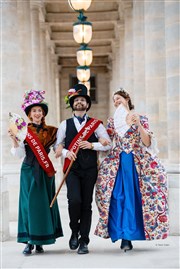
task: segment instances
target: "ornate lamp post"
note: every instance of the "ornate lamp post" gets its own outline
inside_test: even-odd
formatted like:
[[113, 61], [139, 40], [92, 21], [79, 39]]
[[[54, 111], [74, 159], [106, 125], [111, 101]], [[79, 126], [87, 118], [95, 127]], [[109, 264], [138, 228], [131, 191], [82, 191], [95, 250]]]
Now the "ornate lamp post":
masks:
[[90, 80], [89, 82], [90, 76], [90, 70], [89, 66], [92, 62], [93, 56], [92, 51], [87, 45], [90, 41], [92, 37], [92, 23], [86, 21], [87, 17], [82, 13], [85, 11], [90, 7], [92, 1], [90, 0], [68, 0], [70, 6], [74, 11], [79, 12], [78, 21], [73, 24], [73, 36], [76, 42], [82, 45], [80, 47], [77, 51], [77, 61], [80, 66], [76, 67], [77, 73], [77, 77], [79, 81], [79, 83], [85, 84], [89, 90], [90, 88]]

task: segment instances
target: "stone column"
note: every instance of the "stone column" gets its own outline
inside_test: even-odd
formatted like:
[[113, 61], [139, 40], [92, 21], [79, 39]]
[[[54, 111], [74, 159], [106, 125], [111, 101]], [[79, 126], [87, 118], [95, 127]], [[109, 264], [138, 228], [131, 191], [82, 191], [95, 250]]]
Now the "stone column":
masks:
[[8, 205], [9, 201], [9, 197], [7, 185], [7, 179], [6, 175], [7, 171], [12, 169], [11, 165], [14, 161], [14, 160], [10, 153], [11, 142], [7, 134], [8, 124], [8, 115], [10, 111], [18, 113], [16, 97], [19, 90], [19, 51], [17, 31], [18, 31], [17, 8], [17, 2], [13, 0], [11, 1], [4, 1], [0, 3], [1, 11], [1, 51], [1, 76], [1, 87], [2, 91], [1, 94], [2, 100], [1, 105], [2, 113], [1, 118], [1, 122], [2, 144], [2, 159], [1, 172], [2, 176], [0, 180], [1, 182], [1, 217], [3, 218], [3, 222], [1, 228], [2, 240], [6, 240], [9, 236], [9, 207]]
[[19, 100], [18, 93], [20, 89], [20, 85], [19, 81], [20, 77], [19, 51], [18, 34], [17, 3], [17, 2], [12, 0], [13, 1], [9, 1], [1, 2], [1, 11], [2, 23], [1, 27], [2, 39], [1, 38], [2, 44], [2, 51], [1, 55], [2, 57], [1, 61], [2, 65], [2, 76], [1, 80], [2, 84], [2, 141], [3, 139], [2, 149], [3, 155], [2, 164], [3, 170], [6, 166], [6, 163], [13, 162], [13, 159], [10, 153], [11, 142], [8, 136], [7, 138], [7, 130], [9, 125], [8, 120], [9, 112], [22, 113], [20, 106]]
[[47, 101], [49, 105], [49, 112], [47, 116], [47, 121], [48, 119], [49, 123], [54, 124], [52, 123], [56, 120], [56, 116], [54, 110], [55, 110], [54, 103], [54, 96], [53, 98], [54, 90], [54, 81], [53, 76], [54, 72], [52, 58], [52, 49], [49, 43], [49, 46], [47, 50], [47, 59], [48, 63], [47, 72], [47, 81], [48, 89], [46, 97], [47, 97]]
[[112, 116], [114, 113], [114, 109], [112, 101], [112, 97], [114, 90], [115, 92], [116, 86], [116, 81], [115, 72], [116, 68], [115, 51], [115, 47], [113, 43], [112, 44], [112, 53], [109, 57], [108, 75], [109, 81], [109, 116]]
[[132, 96], [133, 94], [133, 40], [132, 21], [132, 5], [131, 1], [126, 1], [128, 2], [124, 2], [124, 14], [125, 36], [124, 41], [125, 67], [125, 87]]
[[117, 37], [118, 35], [119, 45], [119, 61], [118, 66], [119, 76], [118, 74], [119, 80], [119, 87], [125, 87], [125, 22], [124, 22], [125, 20], [124, 15], [125, 17], [124, 7], [124, 3], [123, 1], [119, 1], [117, 0], [119, 16], [118, 26], [116, 30], [119, 32], [117, 33], [115, 33]]
[[146, 110], [146, 101], [145, 80], [145, 57], [144, 53], [145, 49], [144, 44], [144, 2], [142, 1], [135, 0], [133, 3], [133, 62], [134, 84], [134, 95], [133, 102], [134, 100], [135, 110], [139, 112], [137, 113], [145, 114]]
[[0, 196], [1, 194], [0, 207], [0, 212], [2, 220], [1, 219], [0, 236], [0, 241], [5, 241], [9, 239], [9, 194], [7, 184], [7, 178], [3, 176], [1, 177], [0, 178], [1, 189]]
[[118, 39], [114, 41], [113, 40], [112, 47], [112, 52], [113, 50], [112, 57], [112, 77], [113, 87], [112, 92], [118, 91], [116, 90], [119, 88], [120, 84], [119, 77], [120, 79], [119, 74], [120, 57], [120, 50], [119, 43], [119, 39]]
[[48, 89], [47, 68], [47, 50], [46, 33], [46, 28], [43, 23], [41, 23], [40, 36], [40, 40], [41, 56], [41, 75], [42, 85], [42, 89], [46, 91], [47, 94]]
[[32, 62], [33, 70], [33, 88], [41, 90], [42, 89], [41, 82], [40, 69], [41, 71], [41, 59], [40, 54], [41, 56], [40, 49], [40, 29], [39, 14], [39, 10], [40, 6], [39, 1], [32, 1], [31, 4], [31, 20], [32, 38], [32, 48], [33, 64]]
[[115, 24], [115, 30], [114, 28], [115, 34], [115, 39], [112, 43], [112, 54], [110, 59], [111, 63], [110, 69], [111, 68], [112, 69], [111, 72], [111, 80], [110, 84], [109, 101], [109, 115], [113, 115], [115, 110], [112, 99], [113, 93], [114, 92], [118, 90], [119, 88], [124, 86], [124, 29], [123, 22], [124, 21], [120, 20]]
[[125, 52], [124, 53], [125, 47], [124, 40], [125, 36], [124, 25], [123, 23], [120, 28], [119, 35], [119, 52], [120, 56], [119, 63], [119, 78], [120, 76], [119, 82], [119, 86], [121, 87], [125, 87], [125, 61], [124, 57], [125, 58], [124, 54]]
[[179, 154], [179, 117], [180, 113], [179, 96], [180, 77], [179, 72], [180, 55], [179, 42], [180, 38], [179, 19], [179, 1], [165, 1], [165, 23], [166, 45], [166, 70], [167, 92], [167, 106], [168, 138], [167, 144], [168, 146], [168, 160], [167, 165], [169, 188], [169, 203], [170, 211], [169, 209], [170, 219], [170, 233], [173, 235], [179, 235], [180, 233], [179, 224], [177, 216], [179, 216], [179, 208], [180, 186], [179, 182], [180, 182]]
[[179, 1], [165, 1], [165, 23], [166, 45], [166, 70], [167, 92], [167, 105], [168, 111], [167, 115], [168, 123], [168, 162], [176, 164], [180, 163], [179, 162], [179, 116], [180, 114], [179, 97], [180, 78], [179, 71], [180, 55], [179, 42], [180, 34], [179, 23]]
[[59, 67], [60, 66], [56, 65], [55, 74], [55, 83], [56, 99], [57, 114], [56, 116], [57, 122], [57, 126], [59, 126], [60, 121], [61, 123], [60, 107], [60, 101], [61, 103], [60, 96], [60, 84], [59, 71]]
[[21, 87], [19, 90], [19, 96], [21, 99], [21, 103], [24, 92], [33, 88], [32, 67], [32, 48], [31, 41], [32, 43], [31, 32], [31, 23], [30, 6], [30, 2], [28, 1], [19, 1], [17, 2], [18, 14], [18, 35], [19, 39], [20, 55], [20, 77]]
[[51, 92], [52, 96], [51, 101], [51, 113], [52, 117], [51, 124], [55, 125], [56, 127], [57, 125], [57, 108], [56, 101], [57, 103], [56, 82], [56, 75], [57, 61], [56, 57], [53, 53], [53, 55], [51, 55], [52, 66], [51, 70], [51, 74], [52, 80], [51, 78], [52, 84], [52, 88]]
[[150, 120], [150, 125], [156, 136], [158, 141], [158, 146], [160, 150], [159, 156], [164, 159], [166, 159], [168, 154], [166, 144], [167, 146], [167, 104], [166, 84], [165, 51], [165, 34], [164, 11], [164, 1], [144, 1], [144, 20], [145, 42], [145, 72], [146, 94], [146, 108], [147, 114]]

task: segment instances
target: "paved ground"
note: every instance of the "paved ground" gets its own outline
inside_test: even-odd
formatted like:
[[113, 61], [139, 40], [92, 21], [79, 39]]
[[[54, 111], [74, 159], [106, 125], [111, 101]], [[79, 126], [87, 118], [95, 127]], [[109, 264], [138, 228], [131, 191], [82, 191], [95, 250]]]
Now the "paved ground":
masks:
[[89, 248], [90, 253], [85, 255], [78, 255], [76, 252], [69, 249], [68, 244], [70, 233], [68, 225], [67, 203], [65, 189], [63, 189], [59, 195], [58, 200], [61, 213], [62, 222], [64, 233], [64, 237], [57, 240], [56, 244], [47, 246], [44, 247], [45, 253], [39, 255], [34, 253], [30, 256], [26, 257], [21, 253], [25, 245], [16, 243], [16, 238], [17, 222], [10, 222], [10, 230], [11, 236], [10, 240], [2, 243], [1, 246], [1, 268], [140, 268], [180, 268], [179, 257], [179, 236], [169, 236], [166, 240], [150, 241], [134, 241], [133, 244], [134, 247], [132, 251], [124, 253], [119, 247], [121, 242], [112, 243], [109, 239], [103, 239], [98, 237], [93, 234], [98, 217], [96, 206], [93, 203], [93, 220]]

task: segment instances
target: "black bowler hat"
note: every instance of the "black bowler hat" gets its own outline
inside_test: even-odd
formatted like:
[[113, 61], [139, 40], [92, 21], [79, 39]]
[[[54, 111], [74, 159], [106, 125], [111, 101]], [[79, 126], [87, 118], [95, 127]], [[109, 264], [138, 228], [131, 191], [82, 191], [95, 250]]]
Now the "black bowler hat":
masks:
[[74, 89], [70, 89], [69, 92], [69, 103], [72, 109], [73, 109], [73, 105], [74, 101], [75, 98], [80, 96], [84, 97], [89, 105], [88, 109], [87, 107], [87, 112], [90, 109], [91, 105], [91, 99], [89, 95], [87, 95], [87, 87], [83, 84], [77, 84], [72, 88]]

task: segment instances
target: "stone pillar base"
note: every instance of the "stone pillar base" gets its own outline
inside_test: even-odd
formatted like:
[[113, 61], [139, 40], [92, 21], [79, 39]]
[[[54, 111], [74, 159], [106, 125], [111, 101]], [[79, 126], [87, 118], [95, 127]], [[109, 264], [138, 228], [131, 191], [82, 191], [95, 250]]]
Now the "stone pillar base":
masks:
[[171, 164], [169, 163], [165, 165], [168, 177], [168, 192], [169, 210], [170, 230], [170, 235], [180, 235], [179, 215], [179, 210], [180, 206], [179, 202], [180, 192], [180, 165], [176, 164]]
[[1, 183], [1, 194], [0, 211], [2, 219], [2, 224], [0, 228], [0, 242], [8, 240], [10, 236], [9, 229], [9, 194], [7, 190], [7, 183], [5, 178], [3, 177], [0, 179]]

